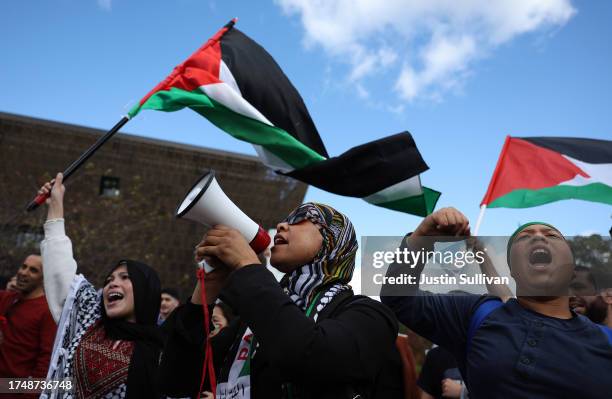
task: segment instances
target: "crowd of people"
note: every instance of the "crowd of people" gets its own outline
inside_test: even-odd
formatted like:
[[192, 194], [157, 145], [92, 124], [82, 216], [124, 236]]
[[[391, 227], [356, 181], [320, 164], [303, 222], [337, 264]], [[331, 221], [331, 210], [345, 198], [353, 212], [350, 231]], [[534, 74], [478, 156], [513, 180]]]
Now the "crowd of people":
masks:
[[[104, 285], [97, 289], [78, 270], [64, 225], [64, 187], [59, 173], [54, 182], [45, 183], [39, 193], [50, 194], [40, 255], [29, 255], [0, 295], [0, 377], [73, 381], [72, 390], [44, 389], [41, 398], [193, 398], [222, 399], [273, 398], [299, 399], [560, 398], [608, 398], [612, 391], [612, 289], [598, 285], [589, 268], [578, 266], [563, 234], [552, 225], [537, 221], [520, 226], [510, 237], [507, 250], [508, 265], [516, 284], [516, 296], [507, 291], [478, 295], [461, 292], [435, 294], [421, 290], [418, 284], [382, 287], [380, 301], [354, 293], [350, 285], [359, 243], [350, 218], [328, 205], [304, 203], [279, 222], [268, 262], [285, 275], [279, 283], [239, 232], [227, 226], [212, 226], [195, 249], [195, 262], [205, 261], [215, 268], [201, 281], [194, 278], [194, 293], [183, 302], [174, 288], [163, 288], [154, 267], [126, 258], [109, 265]], [[402, 240], [401, 247], [416, 251], [431, 250], [437, 237], [470, 237], [470, 221], [455, 208], [444, 208], [428, 216]], [[433, 343], [419, 372], [405, 336], [399, 334], [399, 322]], [[411, 266], [393, 263], [386, 276], [421, 275], [426, 263]], [[207, 352], [212, 355], [213, 379], [206, 367]]]

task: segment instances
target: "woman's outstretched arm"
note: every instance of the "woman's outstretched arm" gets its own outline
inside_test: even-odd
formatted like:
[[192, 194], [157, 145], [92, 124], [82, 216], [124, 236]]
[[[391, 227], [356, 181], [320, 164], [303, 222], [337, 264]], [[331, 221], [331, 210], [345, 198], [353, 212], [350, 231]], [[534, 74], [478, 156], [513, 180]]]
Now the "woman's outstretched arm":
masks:
[[59, 172], [54, 181], [45, 183], [38, 193], [51, 193], [50, 197], [46, 202], [48, 206], [48, 213], [44, 228], [45, 238], [41, 244], [41, 253], [43, 260], [43, 267], [45, 294], [52, 316], [57, 323], [61, 316], [63, 306], [70, 289], [71, 284], [76, 274], [77, 264], [73, 257], [72, 244], [70, 239], [65, 235], [63, 201], [65, 189], [62, 183], [63, 177]]

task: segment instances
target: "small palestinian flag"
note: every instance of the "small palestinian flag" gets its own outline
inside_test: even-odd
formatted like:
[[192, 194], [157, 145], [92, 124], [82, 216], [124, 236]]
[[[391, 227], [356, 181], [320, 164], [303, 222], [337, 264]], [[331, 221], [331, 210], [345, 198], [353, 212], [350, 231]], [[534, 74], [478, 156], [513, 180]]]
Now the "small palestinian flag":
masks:
[[506, 140], [488, 189], [481, 204], [490, 207], [524, 208], [536, 206], [564, 199], [575, 199], [612, 204], [612, 141], [580, 138], [554, 137], [527, 137], [519, 138], [507, 136]]
[[[428, 169], [409, 133], [404, 132], [353, 148], [337, 157], [330, 158], [300, 95], [271, 56], [260, 46], [234, 27], [235, 19], [224, 27], [188, 59], [174, 69], [172, 73], [143, 98], [128, 114], [131, 119], [142, 109], [174, 111], [187, 107], [195, 111], [232, 136], [253, 145], [262, 163], [275, 171], [336, 194], [361, 198], [375, 205], [421, 216], [425, 216], [433, 211], [440, 193], [421, 186], [419, 174]], [[350, 131], [341, 133], [350, 138]]]

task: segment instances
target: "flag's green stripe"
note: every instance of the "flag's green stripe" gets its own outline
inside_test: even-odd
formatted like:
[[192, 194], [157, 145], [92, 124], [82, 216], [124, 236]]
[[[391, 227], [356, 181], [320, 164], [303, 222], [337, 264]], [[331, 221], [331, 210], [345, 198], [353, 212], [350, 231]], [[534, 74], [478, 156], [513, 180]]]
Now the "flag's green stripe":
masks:
[[130, 110], [127, 115], [128, 115], [129, 119], [131, 119], [137, 115], [140, 112], [141, 108], [140, 102], [130, 109]]
[[371, 204], [389, 209], [403, 212], [425, 217], [426, 216], [432, 213], [439, 198], [441, 193], [423, 186], [423, 194], [387, 202], [370, 202]]
[[321, 161], [325, 158], [296, 139], [284, 130], [261, 122], [237, 113], [210, 98], [199, 89], [189, 92], [172, 87], [169, 91], [160, 91], [151, 96], [142, 106], [134, 107], [128, 115], [133, 118], [141, 109], [150, 109], [168, 112], [176, 111], [188, 107], [205, 117], [211, 122], [237, 139], [262, 146], [294, 168], [299, 169]]
[[[284, 130], [261, 122], [237, 113], [214, 100], [198, 89], [191, 92], [175, 88], [154, 93], [143, 105], [138, 104], [129, 111], [128, 115], [131, 119], [143, 109], [149, 109], [170, 112], [175, 111], [188, 107], [205, 117], [211, 122], [237, 139], [262, 146], [295, 169], [299, 169], [324, 160], [325, 158], [300, 142]], [[421, 216], [426, 216], [432, 213], [441, 193], [423, 186], [423, 194], [386, 202], [369, 202], [375, 205], [389, 209]]]
[[565, 199], [575, 199], [612, 204], [612, 187], [601, 183], [595, 183], [587, 185], [581, 186], [560, 185], [536, 190], [518, 189], [498, 198], [486, 206], [490, 208], [500, 207], [513, 208], [523, 208], [537, 206]]

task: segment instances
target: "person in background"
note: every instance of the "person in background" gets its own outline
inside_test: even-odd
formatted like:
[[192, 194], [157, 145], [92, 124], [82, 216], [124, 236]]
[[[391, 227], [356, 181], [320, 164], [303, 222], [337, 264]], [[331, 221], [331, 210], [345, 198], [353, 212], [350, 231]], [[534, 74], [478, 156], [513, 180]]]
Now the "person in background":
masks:
[[[212, 311], [211, 322], [213, 328], [209, 335], [209, 338], [213, 338], [215, 336], [230, 324], [234, 318], [233, 313], [229, 307], [218, 299], [214, 306]], [[215, 399], [213, 393], [207, 390], [205, 390], [201, 395], [200, 399]], [[208, 385], [207, 387], [209, 390], [210, 388]]]
[[161, 290], [161, 302], [158, 320], [157, 323], [159, 325], [163, 324], [164, 322], [170, 315], [180, 304], [179, 296], [177, 290], [173, 288], [165, 288]]
[[44, 291], [43, 276], [43, 265], [41, 257], [33, 254], [26, 257], [16, 275], [16, 282], [14, 288], [6, 291], [0, 291], [0, 377], [6, 378], [11, 377], [35, 377], [40, 378], [46, 376], [56, 330], [56, 325], [50, 313]]
[[9, 279], [5, 287], [6, 291], [18, 291], [17, 286], [17, 276], [15, 275]]
[[210, 337], [212, 338], [224, 328], [228, 326], [233, 319], [233, 313], [230, 307], [218, 300], [213, 309], [211, 321], [213, 326], [214, 326], [214, 330], [210, 332]]
[[[575, 274], [570, 285], [570, 306], [576, 313], [584, 315], [588, 317], [587, 313], [589, 306], [597, 297], [597, 288], [595, 279], [590, 268], [583, 266], [576, 266], [574, 270]], [[592, 320], [597, 323], [600, 321]], [[600, 318], [599, 315], [596, 319]]]
[[[466, 388], [454, 357], [449, 351], [439, 346], [434, 345], [427, 353], [417, 383], [422, 390], [421, 395], [421, 399], [459, 398], [463, 399], [468, 397]], [[468, 292], [461, 290], [453, 290], [448, 293], [454, 295], [469, 295]], [[500, 290], [498, 295], [505, 303], [509, 298], [504, 290]], [[491, 288], [488, 287], [489, 294], [493, 296]]]
[[609, 288], [600, 289], [590, 268], [582, 266], [576, 266], [575, 271], [575, 275], [570, 285], [570, 307], [577, 313], [585, 316], [595, 323], [604, 325], [612, 329], [612, 315], [611, 302], [612, 290]]
[[603, 305], [605, 305], [606, 311], [606, 315], [601, 324], [608, 327], [608, 328], [612, 329], [612, 288], [606, 288], [602, 290], [599, 295], [598, 300]]
[[465, 391], [463, 380], [458, 369], [456, 360], [450, 352], [439, 346], [436, 346], [428, 351], [417, 382], [418, 386], [422, 389], [421, 399], [428, 399], [457, 398], [461, 398], [462, 390]]

